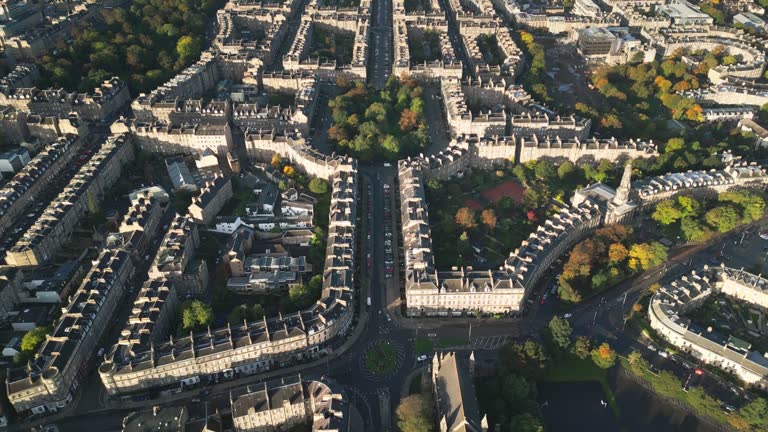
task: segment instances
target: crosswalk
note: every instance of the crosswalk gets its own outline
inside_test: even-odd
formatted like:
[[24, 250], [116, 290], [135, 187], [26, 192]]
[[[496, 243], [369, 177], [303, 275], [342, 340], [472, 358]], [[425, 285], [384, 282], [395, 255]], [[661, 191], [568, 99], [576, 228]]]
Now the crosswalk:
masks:
[[501, 335], [499, 336], [494, 336], [473, 338], [469, 346], [474, 350], [494, 350], [499, 348], [511, 342], [514, 339], [508, 335]]

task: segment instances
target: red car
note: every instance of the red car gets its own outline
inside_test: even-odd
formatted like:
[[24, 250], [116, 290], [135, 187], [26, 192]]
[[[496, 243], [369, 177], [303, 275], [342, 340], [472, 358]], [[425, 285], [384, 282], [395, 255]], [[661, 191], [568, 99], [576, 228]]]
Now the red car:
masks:
[[695, 374], [700, 376], [704, 375], [704, 371], [700, 368], [696, 368], [694, 371]]

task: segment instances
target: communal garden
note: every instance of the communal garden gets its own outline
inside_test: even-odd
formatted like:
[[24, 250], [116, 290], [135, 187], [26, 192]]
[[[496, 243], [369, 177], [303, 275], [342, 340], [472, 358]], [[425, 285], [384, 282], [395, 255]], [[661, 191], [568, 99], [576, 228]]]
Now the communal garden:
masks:
[[428, 135], [424, 114], [423, 88], [411, 79], [400, 79], [391, 76], [384, 89], [378, 90], [359, 82], [329, 102], [329, 106], [332, 110], [333, 124], [328, 131], [328, 140], [334, 145], [337, 152], [353, 156], [365, 162], [385, 160], [394, 161], [407, 156], [417, 155], [425, 149], [428, 143]]
[[429, 29], [422, 32], [416, 31], [409, 31], [408, 39], [410, 55], [412, 63], [419, 63], [435, 61], [441, 59], [440, 35], [440, 31]]
[[544, 159], [490, 171], [474, 170], [470, 176], [443, 181], [431, 180], [426, 183], [427, 197], [429, 204], [433, 246], [437, 267], [443, 269], [453, 266], [471, 265], [477, 268], [497, 268], [520, 243], [532, 233], [547, 217], [556, 212], [568, 201], [575, 190], [589, 183], [597, 181], [616, 183], [617, 174], [616, 165], [607, 161], [589, 164], [576, 165], [569, 161], [556, 165]]
[[322, 59], [332, 59], [336, 61], [337, 65], [347, 65], [352, 62], [354, 43], [354, 33], [349, 31], [333, 30], [315, 24], [312, 32], [311, 45], [309, 52], [311, 57], [318, 57]]

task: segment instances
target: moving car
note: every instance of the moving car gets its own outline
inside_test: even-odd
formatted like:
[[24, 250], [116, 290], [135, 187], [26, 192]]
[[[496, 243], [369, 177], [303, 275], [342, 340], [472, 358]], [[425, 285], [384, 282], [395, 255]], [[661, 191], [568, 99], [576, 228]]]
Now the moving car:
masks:
[[422, 362], [420, 361], [425, 361], [427, 360], [427, 356], [425, 355], [421, 355], [417, 357], [417, 361]]

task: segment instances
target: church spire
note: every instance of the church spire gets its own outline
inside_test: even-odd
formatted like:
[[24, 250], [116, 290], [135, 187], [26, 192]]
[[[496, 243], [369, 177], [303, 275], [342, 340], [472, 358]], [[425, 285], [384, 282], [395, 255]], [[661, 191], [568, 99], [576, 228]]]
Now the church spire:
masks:
[[632, 164], [631, 160], [628, 160], [625, 166], [620, 185], [616, 191], [616, 195], [614, 196], [613, 203], [618, 206], [625, 204], [629, 199], [629, 195], [631, 186]]

